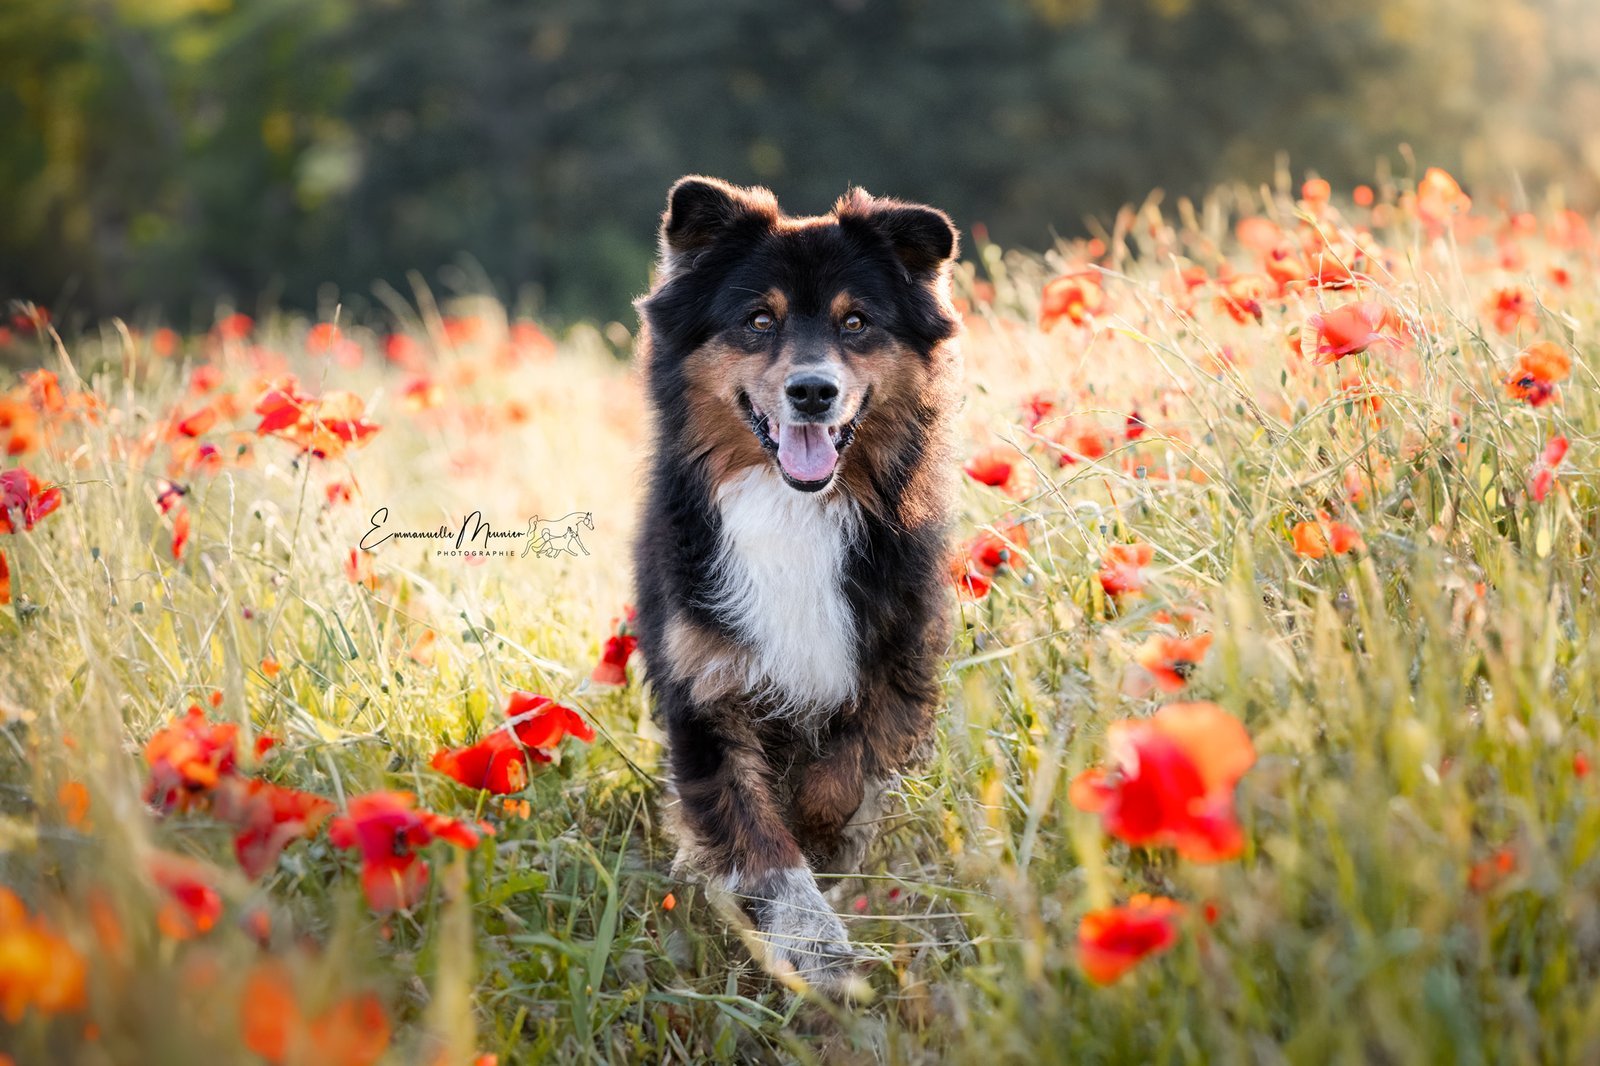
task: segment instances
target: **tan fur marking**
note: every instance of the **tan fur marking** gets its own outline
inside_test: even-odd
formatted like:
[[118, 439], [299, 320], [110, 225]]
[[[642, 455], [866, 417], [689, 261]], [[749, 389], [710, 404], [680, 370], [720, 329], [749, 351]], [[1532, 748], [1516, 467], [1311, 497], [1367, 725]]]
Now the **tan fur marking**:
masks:
[[746, 354], [721, 343], [711, 342], [692, 353], [683, 364], [688, 386], [685, 390], [685, 416], [689, 437], [696, 442], [696, 457], [705, 457], [713, 482], [719, 483], [740, 470], [769, 460], [739, 413], [736, 396], [741, 377], [750, 361]]
[[692, 682], [692, 696], [698, 702], [711, 702], [736, 694], [743, 688], [749, 672], [749, 657], [747, 652], [717, 635], [676, 615], [666, 626], [665, 644], [668, 671], [674, 679]]
[[911, 482], [902, 496], [898, 513], [887, 514], [887, 505], [874, 488], [874, 480], [884, 480], [896, 457], [902, 455], [916, 422], [932, 418], [942, 424], [929, 427], [923, 446], [940, 449], [947, 435], [945, 428], [959, 399], [949, 385], [949, 363], [955, 358], [947, 344], [935, 350], [929, 367], [914, 352], [892, 341], [858, 362], [863, 389], [871, 387], [870, 407], [842, 464], [841, 477], [850, 494], [866, 509], [907, 529], [943, 521], [949, 497], [946, 455], [929, 455], [914, 467]]
[[844, 318], [855, 307], [855, 300], [852, 294], [846, 291], [842, 291], [831, 300], [830, 310], [833, 317], [836, 321]]

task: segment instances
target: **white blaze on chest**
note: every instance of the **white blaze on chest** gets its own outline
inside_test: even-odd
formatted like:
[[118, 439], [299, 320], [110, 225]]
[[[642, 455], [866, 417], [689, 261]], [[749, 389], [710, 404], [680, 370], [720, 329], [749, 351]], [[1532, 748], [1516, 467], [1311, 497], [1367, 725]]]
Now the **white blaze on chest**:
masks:
[[768, 466], [743, 472], [719, 488], [716, 501], [722, 519], [715, 602], [750, 650], [749, 688], [775, 700], [775, 714], [801, 713], [808, 709], [830, 710], [855, 695], [855, 621], [842, 587], [847, 556], [859, 522], [856, 506], [833, 489], [811, 494], [791, 488]]

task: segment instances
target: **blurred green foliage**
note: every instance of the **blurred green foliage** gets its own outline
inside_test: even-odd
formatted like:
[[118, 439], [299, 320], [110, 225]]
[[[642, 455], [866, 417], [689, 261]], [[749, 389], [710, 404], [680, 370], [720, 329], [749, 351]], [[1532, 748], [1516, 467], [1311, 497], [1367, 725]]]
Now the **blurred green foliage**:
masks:
[[1561, 182], [1578, 205], [1591, 206], [1600, 185], [1600, 5], [1580, 0], [773, 0], [6, 0], [0, 9], [0, 293], [98, 314], [155, 307], [180, 320], [208, 321], [218, 300], [282, 302], [312, 310], [336, 297], [358, 306], [380, 280], [404, 288], [413, 269], [434, 284], [485, 285], [557, 318], [620, 317], [647, 282], [655, 220], [669, 182], [688, 171], [771, 185], [792, 211], [823, 211], [848, 184], [946, 206], [964, 227], [982, 222], [999, 242], [1036, 247], [1157, 187], [1187, 195], [1229, 178], [1268, 179], [1278, 152], [1342, 185], [1371, 176], [1379, 158], [1408, 167], [1396, 146], [1499, 190]]

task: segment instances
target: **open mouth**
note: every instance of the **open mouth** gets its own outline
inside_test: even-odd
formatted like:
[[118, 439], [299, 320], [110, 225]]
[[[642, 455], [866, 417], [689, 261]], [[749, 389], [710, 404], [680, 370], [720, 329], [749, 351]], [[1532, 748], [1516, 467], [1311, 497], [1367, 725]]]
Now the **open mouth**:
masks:
[[781, 474], [792, 487], [809, 492], [820, 491], [831, 482], [841, 455], [853, 440], [856, 430], [870, 400], [870, 391], [848, 423], [832, 426], [816, 423], [784, 423], [755, 404], [742, 390], [738, 396], [739, 404], [752, 431], [763, 448], [776, 457]]

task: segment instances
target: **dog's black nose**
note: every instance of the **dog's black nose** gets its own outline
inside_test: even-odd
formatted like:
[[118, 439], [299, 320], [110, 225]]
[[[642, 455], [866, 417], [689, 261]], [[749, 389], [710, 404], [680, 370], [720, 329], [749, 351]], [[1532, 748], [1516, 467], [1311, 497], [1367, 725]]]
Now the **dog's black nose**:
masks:
[[785, 392], [795, 413], [803, 416], [816, 417], [827, 414], [839, 392], [837, 382], [832, 378], [818, 373], [801, 373], [791, 377], [786, 381]]

